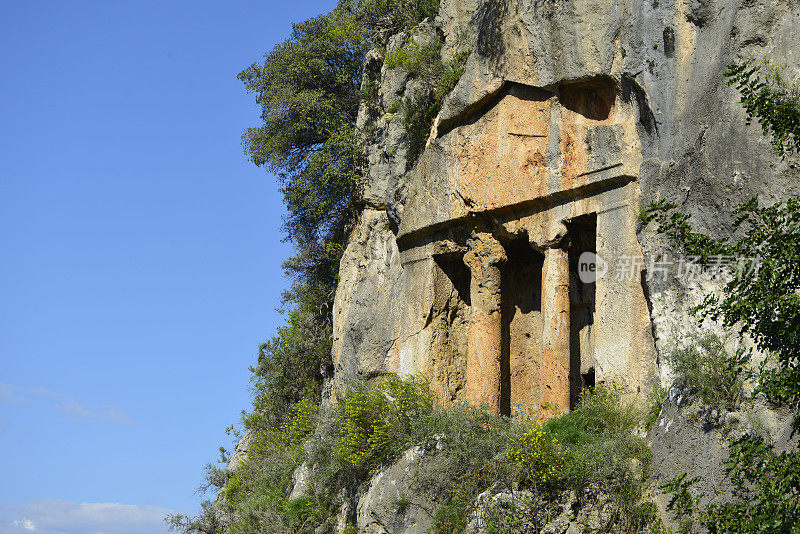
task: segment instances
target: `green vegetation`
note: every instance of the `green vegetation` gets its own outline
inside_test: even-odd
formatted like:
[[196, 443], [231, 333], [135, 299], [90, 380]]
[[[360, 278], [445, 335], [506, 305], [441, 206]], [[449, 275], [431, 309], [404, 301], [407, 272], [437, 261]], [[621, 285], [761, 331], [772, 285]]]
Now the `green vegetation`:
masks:
[[359, 181], [364, 163], [355, 122], [361, 97], [361, 70], [364, 55], [371, 46], [364, 29], [355, 22], [354, 6], [342, 3], [333, 12], [294, 25], [291, 37], [267, 54], [263, 64], [253, 64], [238, 75], [261, 107], [262, 125], [244, 130], [243, 147], [254, 163], [264, 167], [279, 177], [288, 214], [284, 222], [285, 237], [295, 246], [295, 254], [283, 264], [292, 284], [282, 300], [288, 323], [259, 348], [257, 365], [251, 368], [254, 391], [254, 410], [245, 420], [246, 427], [254, 429], [281, 429], [287, 424], [291, 407], [305, 397], [318, 398], [323, 371], [330, 368], [331, 305], [341, 252], [355, 216]]
[[415, 441], [426, 436], [424, 427], [418, 428], [419, 423], [424, 421], [432, 414], [434, 399], [427, 386], [420, 380], [403, 381], [393, 374], [380, 380], [374, 388], [351, 392], [343, 398], [338, 405], [336, 414], [339, 439], [334, 453], [340, 462], [358, 469], [369, 470], [394, 457]]
[[698, 257], [701, 264], [709, 264], [715, 257], [744, 259], [749, 264], [757, 258], [758, 269], [750, 270], [748, 265], [743, 264], [739, 272], [729, 278], [724, 288], [723, 296], [708, 294], [696, 311], [700, 317], [720, 320], [724, 328], [751, 336], [758, 350], [774, 356], [775, 367], [763, 367], [759, 375], [759, 389], [775, 404], [796, 404], [800, 397], [800, 287], [800, 242], [796, 238], [800, 233], [800, 198], [791, 198], [784, 202], [764, 207], [758, 206], [757, 199], [753, 198], [734, 211], [738, 216], [735, 226], [742, 231], [742, 235], [734, 240], [713, 238], [693, 230], [687, 215], [673, 211], [678, 206], [664, 201], [654, 202], [648, 208], [650, 221], [655, 220], [658, 224], [658, 231], [665, 234], [684, 253]]
[[[600, 387], [583, 392], [578, 407], [569, 413], [537, 425], [529, 421], [511, 422], [489, 426], [484, 431], [487, 451], [496, 450], [497, 444], [504, 444], [504, 450], [500, 455], [466, 458], [460, 470], [443, 473], [448, 479], [457, 481], [447, 492], [448, 502], [437, 512], [435, 533], [453, 534], [463, 531], [476, 495], [492, 484], [505, 480], [508, 486], [517, 486], [531, 491], [543, 503], [552, 502], [570, 490], [582, 497], [588, 487], [611, 496], [622, 514], [617, 520], [622, 525], [633, 530], [643, 528], [654, 520], [655, 509], [641, 504], [643, 484], [648, 475], [650, 451], [642, 440], [633, 436], [633, 430], [639, 419], [633, 407], [622, 402], [617, 392], [610, 388]], [[495, 523], [508, 526], [514, 522], [514, 510], [493, 509]], [[469, 447], [455, 442], [452, 447]]]
[[747, 501], [709, 506], [707, 510], [699, 509], [700, 498], [691, 494], [690, 487], [700, 479], [685, 480], [685, 473], [660, 487], [673, 495], [667, 508], [677, 519], [682, 532], [689, 532], [696, 523], [702, 524], [712, 533], [760, 534], [765, 533], [796, 534], [800, 533], [800, 457], [796, 452], [783, 452], [778, 454], [759, 437], [747, 436], [736, 441], [732, 444], [729, 458], [725, 462], [730, 477], [734, 484], [742, 489]]
[[511, 472], [511, 464], [506, 458], [507, 447], [520, 433], [521, 427], [513, 425], [509, 419], [490, 415], [469, 405], [454, 405], [438, 413], [438, 419], [434, 427], [443, 438], [443, 448], [432, 464], [426, 466], [427, 480], [423, 484], [431, 494], [443, 496], [444, 503], [434, 514], [434, 533], [461, 533], [466, 526], [469, 510], [476, 496], [496, 482], [508, 479]]
[[257, 365], [253, 367], [254, 402], [252, 411], [245, 419], [246, 427], [256, 430], [285, 429], [292, 407], [302, 399], [318, 399], [323, 375], [331, 371], [331, 312], [341, 255], [358, 211], [359, 187], [365, 161], [361, 146], [361, 135], [355, 124], [361, 98], [378, 92], [373, 80], [362, 91], [362, 67], [366, 51], [377, 45], [383, 45], [390, 34], [409, 28], [436, 12], [438, 0], [342, 0], [332, 12], [294, 25], [291, 37], [267, 54], [263, 64], [253, 64], [238, 75], [261, 107], [262, 126], [246, 129], [242, 144], [253, 161], [279, 176], [288, 214], [283, 228], [297, 253], [283, 264], [293, 284], [283, 297], [288, 323], [259, 348]]
[[[228, 475], [217, 510], [236, 518], [227, 531], [233, 534], [256, 533], [311, 533], [335, 514], [342, 495], [355, 495], [359, 486], [368, 481], [376, 469], [397, 459], [404, 450], [417, 444], [436, 442], [438, 452], [430, 457], [416, 480], [417, 486], [433, 495], [442, 496], [445, 503], [435, 514], [435, 533], [461, 533], [476, 495], [497, 483], [531, 490], [543, 506], [556, 501], [571, 490], [581, 497], [589, 486], [612, 497], [621, 512], [617, 523], [640, 529], [654, 520], [652, 507], [639, 505], [649, 466], [649, 451], [643, 441], [631, 433], [638, 421], [634, 408], [621, 402], [617, 392], [604, 387], [585, 391], [576, 410], [540, 425], [525, 420], [515, 421], [464, 405], [440, 406], [420, 379], [403, 380], [389, 374], [372, 387], [354, 390], [341, 397], [333, 408], [320, 412], [312, 402], [302, 401], [291, 410], [289, 423], [284, 431], [260, 430], [250, 445], [246, 459]], [[216, 533], [219, 526], [211, 513], [193, 519], [180, 516], [171, 519], [174, 531]], [[293, 471], [302, 463], [313, 466], [303, 496], [289, 500]], [[497, 524], [514, 523], [513, 510], [506, 511], [492, 510]]]
[[171, 514], [166, 516], [164, 520], [170, 531], [174, 532], [208, 534], [217, 534], [222, 532], [222, 526], [219, 521], [216, 513], [210, 501], [205, 501], [201, 503], [201, 511], [196, 517], [192, 517], [181, 514]]
[[696, 393], [705, 403], [719, 409], [734, 410], [742, 395], [745, 368], [750, 358], [745, 349], [739, 348], [732, 354], [725, 348], [725, 340], [713, 333], [708, 332], [690, 337], [666, 355], [665, 360], [690, 390]]
[[774, 150], [781, 155], [800, 150], [800, 84], [797, 80], [791, 81], [787, 80], [784, 75], [785, 65], [773, 65], [765, 58], [759, 65], [751, 60], [729, 66], [724, 75], [728, 80], [728, 85], [735, 85], [741, 96], [740, 101], [750, 120], [756, 119], [761, 125], [765, 135], [771, 136]]
[[368, 30], [371, 41], [377, 46], [385, 46], [389, 37], [402, 31], [413, 27], [426, 18], [435, 17], [439, 9], [440, 0], [351, 0], [357, 20]]
[[663, 491], [673, 494], [667, 506], [667, 511], [671, 511], [678, 520], [678, 525], [681, 533], [690, 533], [694, 525], [694, 516], [696, 512], [696, 508], [699, 504], [700, 500], [700, 496], [693, 496], [690, 490], [691, 486], [700, 480], [698, 476], [690, 480], [685, 480], [687, 473], [683, 473], [672, 480], [660, 486]]
[[668, 390], [662, 386], [656, 386], [648, 395], [648, 400], [649, 408], [644, 420], [644, 425], [646, 430], [650, 430], [657, 420], [662, 408], [664, 402], [668, 395]]
[[751, 495], [747, 503], [734, 503], [718, 506], [712, 506], [704, 516], [703, 520], [711, 532], [718, 533], [728, 532], [749, 533], [771, 532], [796, 534], [800, 532], [800, 456], [795, 451], [776, 454], [773, 449], [760, 438], [747, 437], [732, 444], [730, 456], [725, 462], [733, 482], [738, 486], [752, 488]]
[[591, 485], [612, 496], [623, 511], [632, 521], [638, 519], [639, 512], [637, 504], [641, 498], [642, 484], [647, 475], [650, 458], [650, 451], [641, 439], [634, 437], [633, 431], [639, 421], [639, 415], [633, 406], [622, 403], [619, 394], [610, 388], [600, 387], [582, 392], [578, 408], [560, 417], [549, 419], [542, 428], [562, 445], [562, 460], [563, 466], [552, 483], [554, 489], [579, 491]]
[[388, 69], [403, 68], [412, 75], [428, 74], [428, 70], [432, 68], [430, 64], [440, 60], [442, 42], [437, 39], [424, 45], [417, 44], [412, 41], [408, 42], [405, 46], [397, 48], [386, 54], [384, 64]]
[[[796, 410], [800, 401], [800, 243], [800, 199], [794, 198], [768, 206], [760, 206], [755, 197], [735, 210], [737, 238], [717, 239], [693, 230], [688, 216], [674, 211], [677, 205], [664, 201], [651, 203], [646, 209], [645, 222], [657, 221], [659, 232], [664, 234], [684, 253], [697, 256], [704, 265], [716, 257], [759, 258], [758, 269], [752, 272], [742, 269], [728, 279], [722, 296], [708, 295], [696, 310], [700, 316], [720, 320], [724, 327], [750, 336], [759, 350], [769, 356], [757, 371], [749, 374], [757, 384], [756, 390], [776, 405], [788, 405]], [[697, 501], [688, 493], [692, 482], [680, 477], [664, 488], [674, 493], [671, 508], [683, 525], [690, 529], [693, 515], [713, 533], [761, 533], [794, 534], [800, 532], [800, 455], [796, 449], [777, 454], [759, 435], [746, 435], [732, 445], [726, 468], [733, 483], [741, 487], [741, 501], [697, 510]], [[787, 83], [780, 70], [765, 62], [761, 66], [747, 62], [728, 67], [725, 75], [740, 92], [742, 104], [750, 120], [757, 118], [765, 134], [772, 136], [773, 149], [782, 156], [797, 152], [800, 147], [800, 107], [797, 82]], [[723, 403], [730, 406], [738, 392], [739, 371], [747, 360], [742, 352], [731, 356], [719, 352], [722, 343], [711, 342], [704, 348], [680, 352], [675, 359], [688, 376], [693, 376], [696, 384], [715, 400], [714, 384], [704, 381], [702, 367], [713, 373], [712, 354], [718, 354], [728, 374], [720, 373], [713, 379], [721, 391]]]
[[468, 53], [465, 49], [466, 35], [462, 33], [457, 44], [459, 50], [447, 61], [442, 60], [442, 50], [443, 42], [439, 36], [432, 37], [430, 41], [422, 43], [416, 42], [414, 34], [410, 35], [405, 44], [386, 53], [384, 65], [389, 69], [401, 68], [410, 74], [417, 82], [414, 90], [400, 102], [391, 102], [385, 111], [388, 113], [401, 112], [401, 120], [409, 140], [412, 160], [420, 153], [428, 137], [434, 118], [439, 112], [445, 96], [453, 89], [463, 73]]

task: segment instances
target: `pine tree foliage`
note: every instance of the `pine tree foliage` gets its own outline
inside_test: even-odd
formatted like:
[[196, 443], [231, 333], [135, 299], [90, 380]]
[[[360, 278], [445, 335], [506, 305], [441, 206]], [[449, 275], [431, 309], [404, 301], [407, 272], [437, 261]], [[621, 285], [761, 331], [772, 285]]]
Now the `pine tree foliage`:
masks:
[[362, 92], [362, 68], [365, 55], [372, 47], [384, 45], [389, 35], [411, 27], [424, 18], [435, 15], [439, 0], [341, 0], [332, 12], [293, 25], [291, 36], [266, 54], [263, 62], [253, 64], [238, 75], [248, 91], [254, 95], [261, 110], [261, 124], [245, 130], [242, 137], [243, 148], [253, 162], [278, 176], [287, 212], [283, 227], [286, 239], [294, 245], [295, 254], [283, 263], [292, 287], [284, 293], [283, 309], [287, 316], [287, 324], [271, 339], [260, 347], [257, 366], [252, 367], [255, 394], [253, 413], [244, 421], [254, 425], [286, 425], [286, 415], [292, 404], [307, 396], [318, 396], [324, 372], [330, 372], [332, 305], [341, 255], [359, 210], [360, 186], [365, 166], [361, 134], [356, 123]]

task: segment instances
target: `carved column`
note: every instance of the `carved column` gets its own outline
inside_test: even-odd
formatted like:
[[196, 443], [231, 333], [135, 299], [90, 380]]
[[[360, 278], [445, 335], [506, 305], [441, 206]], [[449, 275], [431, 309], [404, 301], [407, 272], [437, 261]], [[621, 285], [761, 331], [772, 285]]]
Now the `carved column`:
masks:
[[474, 234], [468, 242], [469, 250], [464, 256], [464, 262], [471, 271], [470, 293], [471, 303], [471, 317], [468, 333], [466, 395], [469, 402], [478, 405], [484, 405], [495, 414], [500, 412], [501, 347], [502, 341], [501, 306], [501, 265], [507, 260], [505, 251], [500, 243], [489, 234]]
[[542, 378], [540, 402], [541, 408], [539, 418], [541, 420], [553, 415], [567, 412], [570, 407], [570, 324], [569, 289], [569, 269], [568, 252], [559, 248], [547, 248], [545, 252], [542, 279], [542, 300], [543, 322], [542, 349]]

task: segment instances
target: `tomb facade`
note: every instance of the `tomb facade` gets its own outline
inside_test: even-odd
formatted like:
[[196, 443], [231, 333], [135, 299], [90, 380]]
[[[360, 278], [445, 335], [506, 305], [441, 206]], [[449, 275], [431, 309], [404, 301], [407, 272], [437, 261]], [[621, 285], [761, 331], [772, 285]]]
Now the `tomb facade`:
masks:
[[[397, 316], [384, 361], [374, 360], [375, 373], [419, 374], [426, 378], [443, 402], [466, 401], [501, 414], [542, 418], [569, 410], [585, 386], [612, 382], [632, 394], [647, 388], [655, 373], [655, 355], [647, 302], [642, 284], [642, 252], [635, 233], [641, 193], [637, 180], [641, 160], [633, 110], [618, 97], [619, 88], [612, 78], [599, 77], [546, 89], [508, 82], [465, 113], [432, 133], [432, 139], [410, 175], [401, 218], [385, 269], [396, 277], [386, 314]], [[596, 258], [597, 280], [581, 279], [584, 257]], [[334, 359], [338, 362], [346, 331], [334, 338]], [[370, 378], [370, 359], [357, 363], [357, 374]], [[340, 302], [339, 313], [346, 313], [346, 302]]]

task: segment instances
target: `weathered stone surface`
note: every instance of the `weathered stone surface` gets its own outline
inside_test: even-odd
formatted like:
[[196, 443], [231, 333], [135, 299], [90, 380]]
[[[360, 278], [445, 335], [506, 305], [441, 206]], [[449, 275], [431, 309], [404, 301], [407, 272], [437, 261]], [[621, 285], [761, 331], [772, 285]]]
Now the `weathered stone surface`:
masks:
[[387, 357], [395, 342], [398, 310], [402, 305], [398, 293], [398, 279], [401, 273], [399, 253], [384, 210], [365, 209], [342, 258], [339, 285], [334, 304], [333, 360], [335, 369], [334, 388], [343, 386], [357, 380], [368, 380], [390, 371], [387, 365]]
[[546, 499], [529, 491], [493, 490], [489, 489], [479, 495], [470, 513], [468, 525], [463, 534], [487, 534], [491, 532], [513, 532], [517, 534], [576, 534], [588, 532], [635, 532], [630, 526], [618, 523], [619, 509], [608, 495], [589, 486], [581, 496], [572, 491], [564, 492], [555, 499]]
[[250, 446], [251, 446], [256, 434], [253, 430], [245, 429], [237, 443], [233, 451], [226, 467], [227, 471], [235, 471], [247, 458]]
[[[777, 160], [756, 124], [747, 126], [735, 90], [724, 85], [721, 74], [729, 62], [746, 57], [789, 58], [789, 75], [798, 72], [791, 53], [799, 48], [800, 6], [788, 0], [737, 3], [729, 0], [601, 1], [443, 0], [439, 15], [408, 34], [417, 41], [443, 36], [445, 59], [465, 38], [472, 44], [464, 74], [443, 105], [425, 149], [412, 169], [402, 125], [389, 114], [372, 118], [365, 110], [359, 120], [377, 131], [368, 148], [369, 176], [365, 188], [367, 208], [344, 257], [337, 303], [334, 348], [337, 384], [390, 372], [423, 374], [444, 401], [497, 396], [502, 413], [541, 413], [544, 404], [567, 410], [579, 388], [591, 381], [618, 381], [640, 399], [659, 378], [668, 382], [671, 372], [657, 361], [656, 349], [666, 350], [673, 332], [696, 328], [688, 317], [686, 297], [708, 289], [706, 280], [690, 284], [673, 276], [662, 283], [653, 276], [664, 245], [638, 226], [639, 203], [664, 196], [678, 201], [702, 229], [718, 235], [730, 231], [730, 208], [757, 192], [766, 203], [799, 191], [795, 159]], [[590, 295], [577, 298], [575, 256], [568, 253], [569, 279], [529, 269], [522, 278], [523, 264], [501, 268], [500, 283], [515, 295], [528, 286], [526, 300], [540, 299], [538, 306], [515, 301], [501, 291], [499, 338], [486, 339], [493, 359], [500, 356], [500, 378], [486, 376], [495, 392], [473, 394], [470, 384], [471, 326], [481, 321], [471, 286], [471, 272], [463, 263], [471, 234], [488, 233], [508, 251], [525, 244], [542, 256], [579, 238], [568, 231], [569, 222], [594, 216], [594, 251], [606, 262], [609, 272], [593, 284]], [[378, 55], [370, 58], [370, 75], [380, 80], [383, 106], [411, 95], [415, 81], [400, 69], [386, 69]], [[395, 36], [388, 49], [402, 45], [409, 35]], [[386, 230], [375, 225], [376, 220], [389, 221]]]
[[425, 462], [441, 448], [440, 440], [434, 440], [430, 443], [416, 446], [408, 450], [394, 463], [373, 476], [365, 492], [358, 501], [357, 512], [357, 526], [362, 534], [427, 534], [433, 525], [433, 515], [440, 504], [436, 495], [432, 495], [419, 485], [420, 475], [425, 468]]
[[543, 267], [542, 282], [543, 288], [542, 297], [544, 326], [542, 340], [542, 372], [546, 386], [542, 389], [540, 402], [542, 409], [539, 415], [540, 419], [552, 413], [562, 413], [568, 411], [570, 404], [570, 357], [569, 260], [567, 251], [555, 247], [546, 249]]
[[668, 524], [672, 524], [675, 518], [665, 510], [672, 495], [661, 492], [657, 487], [685, 473], [687, 481], [697, 477], [698, 481], [690, 487], [689, 493], [700, 498], [700, 508], [704, 509], [710, 504], [722, 504], [731, 501], [736, 494], [739, 498], [746, 498], [746, 488], [733, 487], [722, 461], [728, 457], [729, 443], [745, 435], [756, 435], [775, 445], [776, 451], [796, 450], [800, 437], [793, 433], [794, 412], [790, 409], [776, 411], [757, 401], [747, 401], [734, 412], [725, 412], [704, 404], [690, 392], [676, 384], [671, 387], [656, 422], [646, 436], [652, 450], [653, 470], [652, 488], [654, 500]]
[[312, 470], [308, 464], [304, 462], [296, 468], [292, 475], [292, 489], [289, 496], [289, 500], [293, 500], [309, 493], [311, 485], [311, 480]]
[[[383, 64], [383, 57], [374, 49], [368, 54], [364, 69], [364, 83], [379, 83], [378, 96], [381, 109], [374, 109], [364, 102], [359, 112], [358, 125], [370, 133], [366, 144], [367, 172], [362, 195], [365, 204], [371, 208], [388, 210], [389, 219], [396, 226], [399, 222], [400, 199], [403, 195], [404, 177], [410, 166], [410, 144], [401, 120], [400, 104], [419, 91], [420, 82], [411, 77], [401, 66], [388, 70]], [[424, 46], [438, 38], [437, 28], [432, 21], [426, 20], [417, 26], [412, 33], [402, 32], [390, 37], [386, 50], [386, 55], [408, 44], [409, 39], [415, 46]]]
[[505, 251], [501, 244], [489, 234], [479, 233], [471, 236], [467, 243], [469, 249], [464, 256], [464, 262], [470, 270], [470, 289], [471, 313], [468, 333], [467, 360], [466, 396], [469, 401], [479, 406], [483, 405], [492, 413], [500, 413], [501, 409], [500, 397], [502, 334], [501, 312], [502, 302], [501, 284], [502, 276], [501, 266], [506, 262], [507, 258]]
[[[556, 200], [562, 201], [566, 197], [586, 197], [599, 190], [634, 180], [641, 160], [634, 109], [617, 97], [614, 79], [599, 78], [589, 82], [564, 84], [557, 89], [559, 94], [536, 87], [507, 82], [499, 92], [446, 129], [439, 128], [438, 134], [407, 178], [408, 192], [399, 233], [400, 240], [410, 241], [433, 228], [457, 222], [475, 213], [488, 213], [513, 207], [531, 213], [540, 212]], [[561, 221], [551, 221], [556, 227]], [[595, 100], [592, 95], [603, 95]]]

